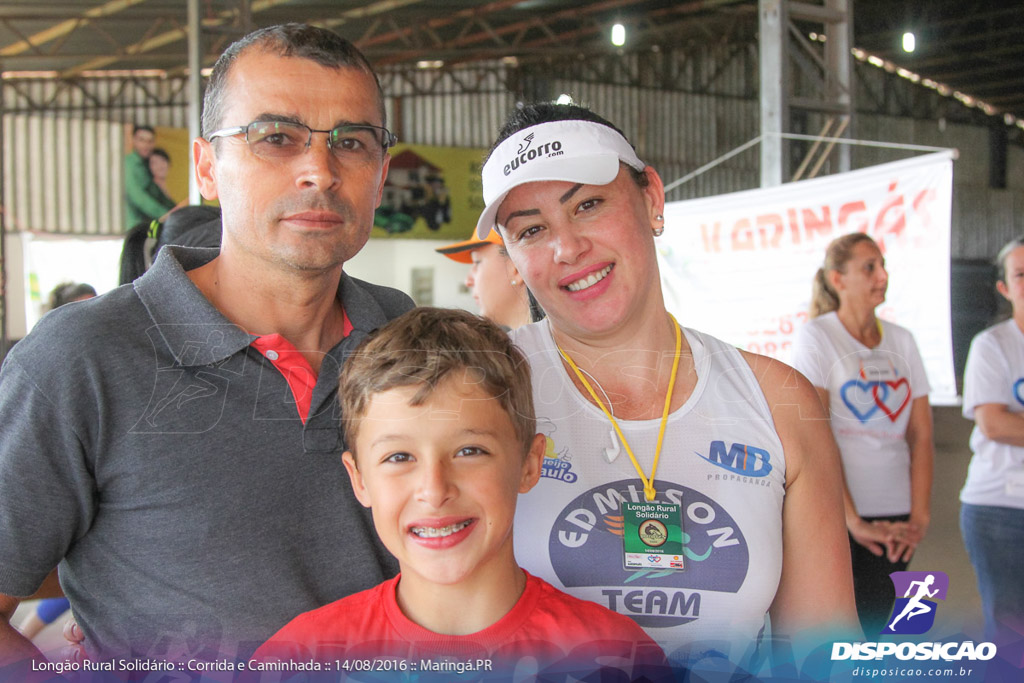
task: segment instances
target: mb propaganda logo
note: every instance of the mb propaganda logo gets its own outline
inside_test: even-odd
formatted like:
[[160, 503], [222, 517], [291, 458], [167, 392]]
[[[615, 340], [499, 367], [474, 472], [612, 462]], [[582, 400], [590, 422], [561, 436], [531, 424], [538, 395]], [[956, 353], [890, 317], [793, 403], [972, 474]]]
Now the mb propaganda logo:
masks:
[[[880, 635], [922, 635], [933, 627], [938, 607], [936, 600], [946, 600], [950, 578], [942, 571], [906, 571], [890, 573], [890, 579], [894, 585], [897, 597], [891, 614]], [[856, 643], [840, 642], [833, 643], [831, 660], [879, 660], [894, 655], [898, 660], [987, 661], [994, 657], [997, 650], [993, 643], [985, 642], [976, 644], [972, 641], [951, 642], [860, 642]]]
[[707, 456], [695, 451], [696, 455], [717, 467], [733, 473], [732, 478], [728, 475], [707, 475], [709, 479], [723, 477], [757, 485], [770, 486], [770, 481], [766, 478], [773, 470], [770, 453], [766, 449], [741, 443], [733, 443], [727, 447], [725, 441], [719, 440], [710, 441], [709, 450]]
[[[584, 492], [569, 502], [557, 516], [548, 539], [550, 560], [557, 577], [566, 587], [580, 589], [578, 593], [615, 611], [633, 618], [642, 627], [670, 627], [698, 620], [702, 615], [702, 597], [710, 591], [738, 593], [748, 575], [750, 559], [748, 543], [735, 520], [719, 503], [695, 490], [662, 480], [654, 481], [658, 501], [681, 505], [684, 571], [673, 571], [670, 557], [651, 554], [651, 563], [664, 562], [665, 568], [625, 569], [621, 559], [612, 562], [608, 558], [621, 558], [626, 524], [621, 510], [622, 502], [640, 503], [646, 499], [636, 478], [611, 482]], [[666, 530], [661, 520], [647, 519], [638, 528], [644, 543], [653, 548], [665, 543]]]

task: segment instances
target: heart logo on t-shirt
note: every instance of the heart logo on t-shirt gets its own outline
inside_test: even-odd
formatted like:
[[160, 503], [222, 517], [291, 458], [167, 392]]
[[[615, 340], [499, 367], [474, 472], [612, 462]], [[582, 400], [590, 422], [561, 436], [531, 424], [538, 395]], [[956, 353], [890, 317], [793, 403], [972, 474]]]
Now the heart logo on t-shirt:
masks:
[[1014, 383], [1013, 388], [1014, 395], [1017, 401], [1023, 405], [1024, 405], [1024, 397], [1022, 397], [1022, 387], [1024, 387], [1024, 378], [1020, 378]]
[[[877, 400], [874, 395], [877, 383], [872, 381], [865, 381], [854, 379], [843, 384], [840, 390], [840, 398], [847, 407], [860, 422], [866, 423], [879, 408]], [[888, 392], [887, 388], [883, 387], [883, 400]]]
[[[872, 388], [872, 395], [877, 405], [882, 412], [887, 415], [892, 422], [896, 421], [909, 402], [911, 397], [910, 386], [906, 376], [897, 380], [891, 381], [877, 382]], [[879, 392], [881, 386], [885, 391]]]

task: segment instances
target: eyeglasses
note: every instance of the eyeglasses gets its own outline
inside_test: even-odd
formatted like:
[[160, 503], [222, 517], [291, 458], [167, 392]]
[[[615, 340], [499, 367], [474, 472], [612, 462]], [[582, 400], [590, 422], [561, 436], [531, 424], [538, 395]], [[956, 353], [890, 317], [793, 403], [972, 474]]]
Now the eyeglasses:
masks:
[[382, 153], [397, 143], [397, 137], [386, 128], [365, 124], [345, 124], [330, 130], [315, 130], [301, 123], [284, 121], [255, 121], [247, 125], [221, 129], [208, 135], [206, 139], [211, 140], [221, 137], [230, 137], [243, 134], [250, 149], [255, 155], [264, 158], [289, 158], [304, 153], [310, 146], [313, 133], [327, 133], [327, 145], [337, 157], [356, 159]]

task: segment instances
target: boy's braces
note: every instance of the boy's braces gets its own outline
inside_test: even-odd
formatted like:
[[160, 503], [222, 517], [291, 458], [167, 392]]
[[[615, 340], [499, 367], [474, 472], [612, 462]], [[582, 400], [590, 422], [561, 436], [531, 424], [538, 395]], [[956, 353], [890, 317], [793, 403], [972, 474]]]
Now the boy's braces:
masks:
[[465, 521], [445, 526], [440, 528], [428, 527], [412, 527], [409, 531], [418, 536], [428, 538], [433, 538], [447, 536], [452, 534], [464, 528], [470, 524], [472, 520], [465, 520]]

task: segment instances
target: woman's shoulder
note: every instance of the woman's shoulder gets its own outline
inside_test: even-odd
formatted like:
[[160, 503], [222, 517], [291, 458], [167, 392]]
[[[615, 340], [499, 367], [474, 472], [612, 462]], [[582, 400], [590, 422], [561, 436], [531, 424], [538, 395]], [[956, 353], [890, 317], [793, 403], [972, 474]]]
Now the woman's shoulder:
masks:
[[972, 340], [970, 348], [973, 355], [991, 353], [1006, 354], [1016, 347], [1024, 347], [1024, 336], [1012, 318], [993, 325], [976, 334]]
[[509, 334], [512, 340], [519, 348], [525, 352], [535, 351], [547, 347], [550, 336], [548, 319], [546, 318], [537, 322], [526, 325], [510, 330]]
[[790, 365], [779, 360], [766, 356], [740, 350], [740, 353], [754, 374], [770, 405], [783, 404], [791, 400], [806, 401], [817, 401], [817, 395], [812, 385], [800, 372]]
[[994, 342], [1011, 342], [1017, 340], [1024, 341], [1024, 335], [1019, 331], [1013, 318], [1009, 318], [992, 325], [978, 333], [975, 337], [975, 341]]

